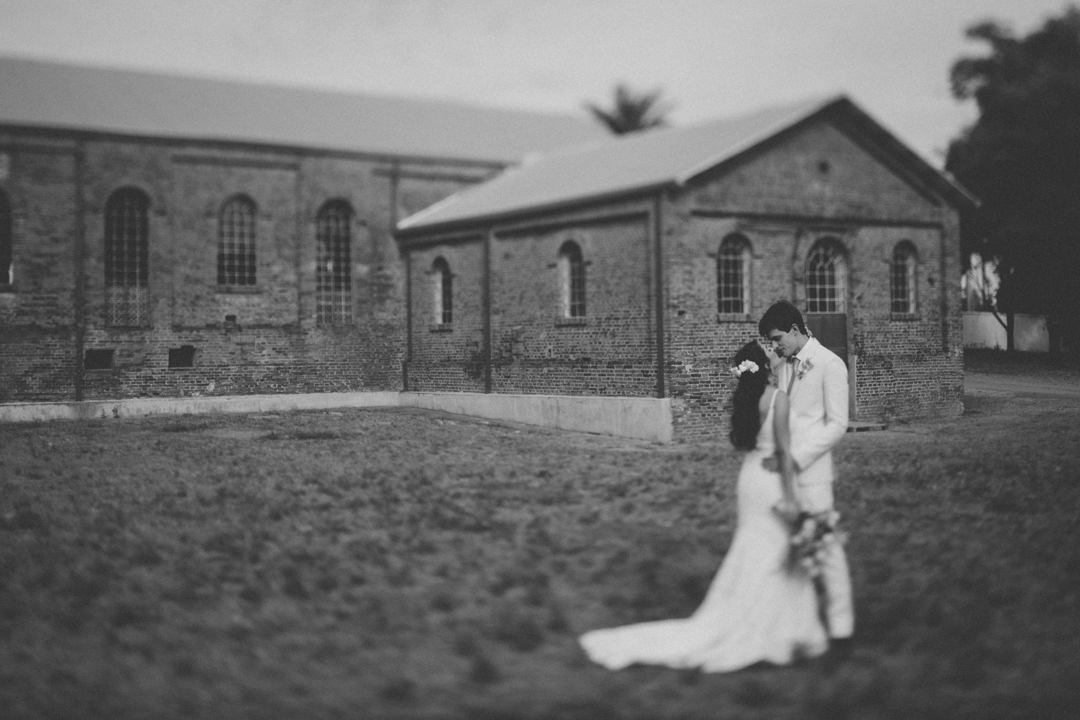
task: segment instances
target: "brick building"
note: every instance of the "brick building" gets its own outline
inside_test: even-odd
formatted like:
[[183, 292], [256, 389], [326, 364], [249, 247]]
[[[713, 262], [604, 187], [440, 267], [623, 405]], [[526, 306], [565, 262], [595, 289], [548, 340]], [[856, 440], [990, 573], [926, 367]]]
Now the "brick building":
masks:
[[0, 59], [0, 402], [315, 391], [400, 390], [405, 339], [405, 267], [391, 234], [397, 220], [486, 177], [525, 155], [600, 136], [602, 131], [587, 120], [417, 101]]
[[841, 97], [766, 110], [734, 119], [637, 135], [555, 152], [457, 194], [400, 222], [397, 237], [406, 259], [408, 289], [406, 383], [410, 391], [659, 398], [668, 402], [675, 438], [710, 437], [726, 428], [730, 359], [738, 346], [757, 335], [756, 321], [771, 302], [785, 297], [803, 309], [814, 334], [848, 361], [853, 419], [871, 421], [960, 412], [962, 391], [959, 214], [975, 202], [968, 193], [919, 158], [847, 98]]

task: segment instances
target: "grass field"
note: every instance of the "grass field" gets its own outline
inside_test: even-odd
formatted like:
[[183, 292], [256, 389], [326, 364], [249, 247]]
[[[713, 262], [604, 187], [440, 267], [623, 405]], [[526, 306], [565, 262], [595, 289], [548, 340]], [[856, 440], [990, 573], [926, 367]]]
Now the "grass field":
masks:
[[1054, 382], [1080, 384], [1080, 359], [1074, 354], [1063, 354], [1053, 358], [1045, 353], [1023, 352], [1009, 352], [993, 349], [970, 349], [965, 352], [965, 369], [968, 373], [1017, 376]]
[[663, 718], [1075, 718], [1080, 712], [1080, 403], [1052, 398], [969, 397], [965, 416], [849, 435], [839, 448], [838, 504], [848, 526], [857, 606], [857, 650], [833, 673], [816, 663], [714, 676], [646, 667], [611, 673], [589, 664], [575, 645], [575, 634], [595, 627], [688, 614], [697, 605], [731, 538], [737, 458], [723, 442], [667, 446], [487, 423], [409, 410], [365, 410], [278, 415], [210, 416], [0, 426], [0, 716], [15, 718], [474, 718], [481, 720]]

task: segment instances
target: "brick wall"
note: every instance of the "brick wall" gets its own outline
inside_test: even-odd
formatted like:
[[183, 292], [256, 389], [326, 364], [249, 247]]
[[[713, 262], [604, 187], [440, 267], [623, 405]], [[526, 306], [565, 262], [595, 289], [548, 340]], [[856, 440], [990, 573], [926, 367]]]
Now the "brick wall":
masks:
[[[0, 184], [14, 205], [15, 292], [0, 293], [0, 401], [60, 400], [122, 397], [400, 389], [405, 347], [405, 266], [390, 232], [396, 215], [443, 197], [490, 174], [491, 164], [443, 163], [432, 160], [375, 157], [215, 143], [28, 132], [0, 135], [0, 151], [9, 155], [9, 174]], [[121, 187], [134, 187], [149, 196], [149, 322], [143, 327], [111, 327], [105, 323], [104, 212], [109, 195]], [[351, 208], [351, 321], [341, 326], [316, 325], [316, 214], [328, 200], [344, 200]], [[238, 194], [251, 199], [256, 207], [256, 285], [221, 288], [217, 281], [217, 252], [221, 205]], [[78, 372], [83, 350], [113, 349], [113, 368]], [[194, 347], [194, 367], [169, 369], [169, 350]], [[77, 264], [82, 263], [83, 293], [76, 292]]]
[[[622, 219], [577, 224], [551, 229], [541, 228], [497, 235], [492, 254], [492, 365], [494, 392], [622, 396], [656, 396], [655, 333], [651, 309], [648, 215]], [[583, 318], [566, 318], [558, 253], [566, 241], [578, 244], [585, 263], [586, 309]]]
[[0, 402], [54, 399], [57, 392], [71, 392], [76, 375], [75, 356], [72, 350], [75, 334], [74, 287], [75, 272], [76, 198], [72, 190], [76, 173], [75, 147], [72, 143], [48, 138], [38, 138], [31, 142], [20, 142], [14, 136], [0, 134], [0, 152], [7, 156], [8, 175], [0, 180], [0, 187], [11, 204], [14, 260], [14, 280], [9, 292], [0, 292]]
[[[554, 225], [547, 219], [447, 238], [433, 237], [408, 246], [411, 271], [411, 359], [408, 364], [409, 389], [420, 391], [464, 391], [491, 392], [655, 397], [657, 393], [656, 336], [648, 204], [632, 202], [606, 208], [602, 214], [563, 214]], [[585, 262], [586, 288], [586, 316], [579, 318], [566, 318], [559, 262], [559, 250], [568, 240], [578, 244]], [[441, 326], [433, 316], [433, 262], [441, 256], [453, 271], [454, 315], [452, 327]], [[485, 343], [483, 297], [485, 282], [490, 282], [490, 361]], [[490, 277], [485, 279], [485, 262], [490, 263]]]
[[[483, 292], [484, 284], [484, 239], [479, 236], [453, 238], [412, 250], [409, 259], [411, 297], [411, 355], [407, 364], [408, 387], [414, 391], [485, 392]], [[434, 263], [439, 257], [446, 262], [451, 274], [453, 295], [451, 323], [444, 325], [436, 315]]]

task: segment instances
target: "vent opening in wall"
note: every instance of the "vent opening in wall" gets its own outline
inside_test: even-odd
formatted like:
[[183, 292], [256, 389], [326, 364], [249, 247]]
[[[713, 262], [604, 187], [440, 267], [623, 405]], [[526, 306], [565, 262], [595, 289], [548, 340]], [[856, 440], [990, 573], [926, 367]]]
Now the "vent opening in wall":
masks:
[[178, 348], [169, 348], [168, 365], [169, 369], [190, 368], [194, 368], [195, 347], [191, 345], [184, 345]]
[[86, 349], [84, 356], [84, 369], [88, 371], [93, 370], [107, 370], [113, 368], [114, 349]]

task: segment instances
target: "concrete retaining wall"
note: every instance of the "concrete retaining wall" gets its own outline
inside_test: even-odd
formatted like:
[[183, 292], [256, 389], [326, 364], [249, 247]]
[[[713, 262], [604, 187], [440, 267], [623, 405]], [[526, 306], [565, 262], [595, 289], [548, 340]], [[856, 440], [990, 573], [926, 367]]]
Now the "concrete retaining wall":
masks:
[[619, 397], [466, 393], [424, 393], [404, 392], [399, 395], [401, 405], [466, 415], [575, 431], [597, 433], [667, 443], [672, 439], [672, 419], [670, 399]]
[[172, 398], [145, 398], [102, 401], [0, 404], [0, 422], [24, 422], [69, 419], [118, 418], [154, 415], [171, 415], [227, 413], [283, 412], [287, 411], [353, 407], [394, 407], [398, 405], [397, 392], [356, 392], [352, 393], [325, 393]]
[[611, 435], [667, 443], [673, 437], [670, 399], [623, 397], [524, 395], [469, 393], [356, 392], [171, 398], [145, 398], [102, 401], [0, 404], [0, 422], [27, 422], [72, 419], [87, 419], [190, 414], [274, 412], [338, 408], [386, 407], [411, 407], [574, 431]]
[[[1005, 349], [1007, 345], [1007, 334], [1005, 329], [991, 312], [973, 311], [964, 311], [963, 316], [963, 335], [965, 348], [988, 348]], [[1045, 317], [1023, 314], [1014, 314], [1014, 341], [1016, 350], [1030, 352], [1049, 352], [1049, 338]]]

